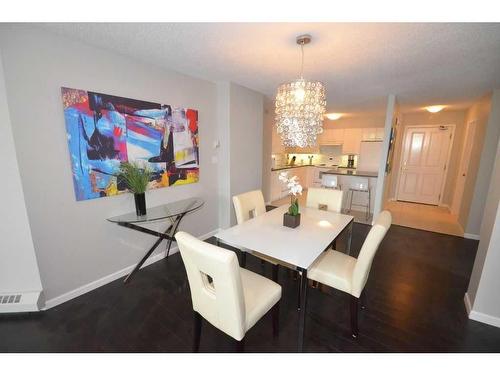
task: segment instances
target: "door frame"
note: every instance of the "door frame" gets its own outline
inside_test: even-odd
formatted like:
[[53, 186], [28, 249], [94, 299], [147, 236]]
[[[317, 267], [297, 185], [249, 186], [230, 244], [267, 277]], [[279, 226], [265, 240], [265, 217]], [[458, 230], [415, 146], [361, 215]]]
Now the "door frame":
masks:
[[[463, 163], [465, 155], [465, 149], [466, 145], [469, 140], [472, 142], [472, 149], [474, 145], [474, 139], [477, 133], [477, 120], [470, 120], [465, 123], [465, 128], [464, 132], [463, 143], [458, 167], [456, 181], [460, 178], [460, 175], [464, 172], [468, 175], [470, 164], [471, 158], [470, 154], [468, 158], [469, 159], [467, 169], [465, 172], [463, 169]], [[467, 181], [465, 181], [463, 185], [462, 190], [459, 197], [457, 194], [457, 186], [455, 186], [453, 197], [451, 204], [450, 211], [453, 214], [458, 215], [460, 211], [462, 204], [462, 200], [465, 186]]]
[[[395, 200], [398, 201], [399, 190], [401, 173], [403, 165], [404, 151], [405, 146], [408, 133], [408, 129], [415, 128], [430, 128], [443, 126], [451, 128], [451, 136], [449, 145], [447, 153], [446, 166], [443, 177], [444, 177], [441, 186], [439, 198], [437, 206], [448, 207], [448, 204], [442, 204], [443, 197], [446, 184], [446, 180], [448, 175], [449, 169], [449, 165], [451, 156], [451, 152], [453, 145], [455, 135], [456, 125], [454, 124], [435, 124], [433, 125], [413, 125], [403, 126], [403, 138], [402, 140], [399, 158], [399, 167], [397, 173], [396, 187], [395, 196]], [[425, 203], [421, 203], [413, 202], [420, 205]]]

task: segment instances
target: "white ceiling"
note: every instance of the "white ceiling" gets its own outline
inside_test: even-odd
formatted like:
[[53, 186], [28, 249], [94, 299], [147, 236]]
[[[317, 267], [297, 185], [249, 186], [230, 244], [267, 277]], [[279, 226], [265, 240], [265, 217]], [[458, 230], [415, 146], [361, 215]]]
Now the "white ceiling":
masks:
[[327, 111], [332, 112], [384, 112], [387, 94], [395, 93], [403, 111], [411, 111], [430, 104], [447, 104], [459, 109], [468, 107], [476, 99], [494, 88], [500, 88], [500, 24], [456, 23], [184, 23], [100, 23], [42, 24], [46, 29], [141, 60], [209, 80], [229, 80], [273, 97], [277, 86], [298, 76], [300, 64], [300, 49], [295, 43], [296, 35], [308, 33], [314, 37], [312, 43], [305, 47], [305, 60], [304, 77], [323, 81], [327, 88]]

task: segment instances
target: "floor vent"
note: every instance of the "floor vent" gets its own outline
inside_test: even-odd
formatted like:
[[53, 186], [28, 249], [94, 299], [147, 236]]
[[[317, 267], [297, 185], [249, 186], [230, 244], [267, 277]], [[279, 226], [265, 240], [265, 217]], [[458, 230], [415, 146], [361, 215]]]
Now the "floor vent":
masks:
[[12, 304], [19, 303], [21, 299], [21, 294], [16, 294], [18, 295], [0, 295], [0, 304]]

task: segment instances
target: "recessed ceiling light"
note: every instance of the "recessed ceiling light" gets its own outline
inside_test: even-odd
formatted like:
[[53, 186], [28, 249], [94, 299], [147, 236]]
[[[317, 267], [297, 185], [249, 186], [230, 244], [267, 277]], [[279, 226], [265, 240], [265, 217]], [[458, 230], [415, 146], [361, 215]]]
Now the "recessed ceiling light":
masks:
[[330, 120], [337, 120], [342, 117], [342, 114], [340, 113], [327, 113], [325, 116]]
[[425, 107], [426, 110], [431, 113], [435, 113], [439, 112], [445, 108], [445, 106], [441, 105], [434, 105], [436, 106], [431, 106]]

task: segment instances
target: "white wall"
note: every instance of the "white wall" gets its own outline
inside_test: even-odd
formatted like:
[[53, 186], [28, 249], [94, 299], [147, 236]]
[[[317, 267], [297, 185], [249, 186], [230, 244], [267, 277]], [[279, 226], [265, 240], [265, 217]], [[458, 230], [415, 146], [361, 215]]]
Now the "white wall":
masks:
[[466, 111], [462, 110], [457, 111], [451, 110], [444, 110], [440, 112], [433, 114], [426, 111], [410, 113], [405, 113], [401, 115], [402, 126], [398, 130], [395, 150], [394, 165], [393, 171], [395, 172], [389, 191], [389, 198], [395, 198], [397, 194], [396, 190], [397, 182], [399, 175], [401, 158], [403, 150], [403, 140], [405, 127], [417, 125], [455, 125], [455, 132], [451, 152], [451, 156], [450, 161], [447, 167], [448, 171], [446, 177], [445, 186], [442, 200], [443, 204], [451, 206], [453, 198], [456, 179], [460, 161], [458, 156], [462, 147], [464, 134]]
[[474, 198], [474, 191], [481, 158], [481, 153], [483, 148], [484, 140], [488, 122], [489, 115], [491, 111], [491, 102], [492, 94], [488, 93], [471, 106], [467, 112], [465, 123], [473, 121], [476, 123], [476, 127], [474, 136], [472, 149], [470, 155], [469, 165], [466, 174], [466, 179], [458, 216], [458, 220], [464, 230], [467, 226], [468, 219], [471, 205]]
[[147, 193], [147, 205], [151, 206], [192, 196], [202, 196], [206, 202], [202, 210], [186, 217], [181, 228], [199, 236], [218, 228], [218, 184], [217, 165], [211, 162], [216, 153], [212, 146], [217, 137], [216, 114], [217, 100], [215, 84], [135, 61], [129, 58], [37, 29], [18, 25], [0, 27], [0, 48], [3, 56], [6, 88], [14, 138], [26, 205], [42, 281], [47, 299], [52, 299], [136, 263], [154, 241], [153, 237], [109, 223], [106, 218], [134, 210], [133, 196], [129, 194], [80, 202], [75, 201], [60, 91], [61, 85], [139, 99], [194, 108], [199, 111], [200, 143], [200, 183], [154, 190]]
[[491, 98], [491, 108], [487, 123], [486, 131], [484, 139], [479, 167], [477, 173], [476, 182], [465, 229], [465, 233], [474, 234], [479, 234], [485, 205], [486, 198], [490, 184], [491, 177], [491, 173], [495, 161], [497, 145], [500, 135], [500, 89], [495, 89]]
[[42, 287], [39, 274], [37, 262], [33, 245], [30, 227], [28, 220], [13, 138], [5, 88], [2, 60], [0, 55], [0, 158], [2, 166], [2, 181], [0, 185], [0, 205], [2, 212], [0, 220], [0, 295], [12, 292], [23, 292], [42, 291]]
[[500, 153], [500, 141], [497, 142], [496, 159], [491, 175], [491, 179], [488, 191], [480, 233], [480, 240], [467, 293], [467, 297], [472, 308], [470, 314], [470, 318], [498, 326], [500, 327], [500, 295], [499, 291], [500, 283], [500, 274], [497, 269], [500, 264]]

